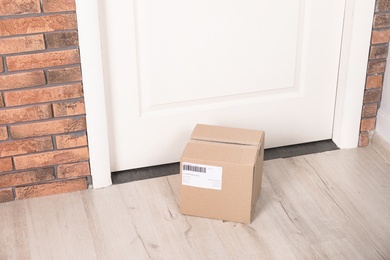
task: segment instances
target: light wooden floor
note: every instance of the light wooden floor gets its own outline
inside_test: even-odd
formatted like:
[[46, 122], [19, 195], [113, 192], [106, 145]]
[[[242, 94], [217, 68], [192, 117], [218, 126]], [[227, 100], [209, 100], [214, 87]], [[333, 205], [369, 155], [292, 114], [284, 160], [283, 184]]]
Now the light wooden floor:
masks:
[[112, 186], [108, 188], [0, 204], [0, 259], [186, 259], [390, 259], [390, 167], [371, 147], [348, 150], [341, 150], [286, 159], [279, 159], [265, 162], [263, 185], [253, 224], [248, 225], [184, 216], [179, 213], [178, 198], [179, 179], [177, 175]]

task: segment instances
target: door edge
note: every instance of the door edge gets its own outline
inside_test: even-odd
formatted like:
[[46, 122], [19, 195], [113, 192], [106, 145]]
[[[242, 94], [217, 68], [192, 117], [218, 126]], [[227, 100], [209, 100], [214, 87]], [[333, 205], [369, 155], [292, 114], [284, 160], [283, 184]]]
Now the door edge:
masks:
[[375, 0], [346, 0], [344, 19], [343, 32], [341, 46], [338, 81], [336, 97], [334, 119], [332, 139], [335, 144], [340, 148], [354, 148], [358, 146], [359, 133], [363, 99], [366, 77], [367, 61], [369, 52], [373, 17], [375, 4]]

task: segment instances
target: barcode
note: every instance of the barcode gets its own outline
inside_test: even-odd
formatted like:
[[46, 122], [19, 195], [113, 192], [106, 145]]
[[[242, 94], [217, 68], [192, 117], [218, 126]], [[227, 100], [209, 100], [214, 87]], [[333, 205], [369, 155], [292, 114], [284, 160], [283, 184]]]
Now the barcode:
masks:
[[195, 166], [183, 164], [183, 170], [191, 171], [196, 172], [206, 173], [206, 169], [205, 167]]

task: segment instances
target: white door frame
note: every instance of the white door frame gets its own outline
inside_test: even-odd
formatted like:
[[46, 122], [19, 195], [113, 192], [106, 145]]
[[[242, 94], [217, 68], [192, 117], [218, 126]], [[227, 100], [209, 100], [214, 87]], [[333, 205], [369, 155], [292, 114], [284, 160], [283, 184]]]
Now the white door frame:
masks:
[[[76, 0], [80, 50], [87, 121], [91, 171], [94, 188], [102, 188], [112, 184], [111, 180], [109, 150], [109, 140], [107, 126], [107, 119], [105, 95], [104, 72], [103, 60], [104, 50], [102, 50], [102, 35], [104, 31], [102, 19], [104, 13], [101, 9], [101, 2], [106, 0]], [[341, 52], [340, 57], [339, 77], [337, 89], [335, 113], [332, 140], [341, 148], [352, 148], [357, 147], [358, 143], [363, 97], [365, 84], [367, 63], [370, 44], [372, 23], [374, 11], [375, 0], [347, 0], [346, 4]]]

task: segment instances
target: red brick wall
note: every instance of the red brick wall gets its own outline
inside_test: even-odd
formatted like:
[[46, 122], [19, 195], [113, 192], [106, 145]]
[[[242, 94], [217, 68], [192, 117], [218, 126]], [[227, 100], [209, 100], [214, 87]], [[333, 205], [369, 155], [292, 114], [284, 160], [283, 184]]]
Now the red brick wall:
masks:
[[362, 117], [360, 129], [359, 146], [367, 146], [369, 143], [369, 133], [375, 130], [377, 113], [380, 106], [382, 93], [383, 81], [388, 53], [390, 30], [390, 0], [377, 0], [375, 10], [373, 25], [370, 51], [367, 69], [367, 74], [365, 90], [363, 104]]
[[78, 43], [77, 25], [74, 0], [2, 0], [0, 7], [0, 202], [86, 189], [90, 173], [88, 148], [87, 144], [85, 115]]

